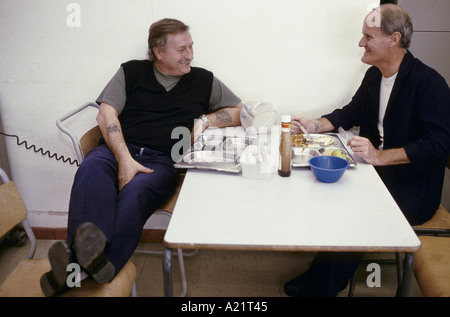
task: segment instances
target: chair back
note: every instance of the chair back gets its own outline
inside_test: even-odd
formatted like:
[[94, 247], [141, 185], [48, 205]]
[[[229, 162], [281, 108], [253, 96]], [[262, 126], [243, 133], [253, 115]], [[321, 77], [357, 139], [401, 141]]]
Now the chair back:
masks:
[[89, 130], [81, 137], [79, 141], [79, 145], [83, 159], [85, 157], [88, 152], [99, 145], [99, 140], [101, 139], [102, 135], [101, 136], [101, 131], [98, 125]]

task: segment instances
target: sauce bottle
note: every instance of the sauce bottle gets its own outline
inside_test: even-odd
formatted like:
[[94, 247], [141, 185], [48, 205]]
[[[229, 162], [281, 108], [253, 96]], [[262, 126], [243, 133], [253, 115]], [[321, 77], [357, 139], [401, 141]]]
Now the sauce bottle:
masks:
[[280, 156], [278, 174], [283, 177], [289, 177], [291, 174], [291, 160], [292, 156], [291, 139], [290, 135], [291, 115], [281, 115], [281, 137], [279, 150]]

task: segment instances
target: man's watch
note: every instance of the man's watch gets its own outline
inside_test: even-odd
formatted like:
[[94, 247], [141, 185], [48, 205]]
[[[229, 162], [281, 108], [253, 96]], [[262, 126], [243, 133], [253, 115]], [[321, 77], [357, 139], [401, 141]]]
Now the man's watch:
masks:
[[319, 124], [317, 120], [314, 121], [315, 129], [314, 133], [317, 134], [319, 130]]
[[206, 128], [208, 128], [210, 124], [208, 119], [206, 115], [204, 114], [203, 113], [200, 117], [201, 121], [202, 119], [205, 124]]

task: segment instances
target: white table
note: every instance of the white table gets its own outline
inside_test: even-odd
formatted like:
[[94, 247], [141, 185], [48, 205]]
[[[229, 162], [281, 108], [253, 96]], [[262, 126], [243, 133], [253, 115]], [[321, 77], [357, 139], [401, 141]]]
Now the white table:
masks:
[[420, 247], [420, 242], [416, 235], [372, 166], [359, 161], [357, 166], [349, 169], [337, 183], [322, 183], [316, 180], [309, 168], [294, 169], [290, 177], [284, 178], [274, 174], [270, 180], [259, 180], [247, 179], [242, 176], [209, 171], [189, 170], [185, 179], [174, 211], [164, 239], [166, 247], [163, 266], [165, 285], [165, 295], [172, 296], [172, 284], [171, 265], [173, 248], [194, 249], [213, 249], [295, 251], [352, 251], [375, 252], [404, 252], [404, 271], [397, 295], [408, 295], [412, 270], [413, 252]]

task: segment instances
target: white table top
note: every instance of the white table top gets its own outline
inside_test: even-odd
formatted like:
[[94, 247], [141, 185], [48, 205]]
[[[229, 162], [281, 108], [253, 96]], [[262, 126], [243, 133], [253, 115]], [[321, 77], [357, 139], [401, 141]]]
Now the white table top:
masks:
[[337, 183], [322, 183], [316, 180], [309, 168], [301, 168], [293, 169], [291, 176], [284, 178], [275, 173], [269, 180], [257, 180], [244, 178], [241, 174], [229, 174], [217, 172], [194, 170], [188, 171], [165, 237], [165, 244], [169, 247], [224, 249], [239, 249], [293, 251], [335, 251], [412, 252], [420, 248], [420, 242], [416, 235], [372, 166], [358, 160], [358, 165], [348, 169]]

